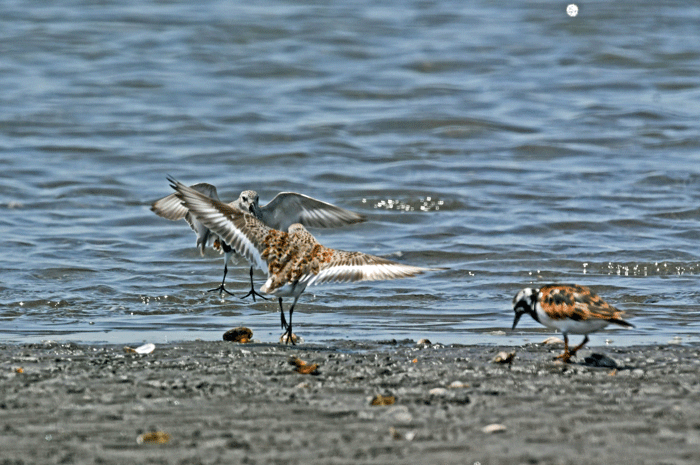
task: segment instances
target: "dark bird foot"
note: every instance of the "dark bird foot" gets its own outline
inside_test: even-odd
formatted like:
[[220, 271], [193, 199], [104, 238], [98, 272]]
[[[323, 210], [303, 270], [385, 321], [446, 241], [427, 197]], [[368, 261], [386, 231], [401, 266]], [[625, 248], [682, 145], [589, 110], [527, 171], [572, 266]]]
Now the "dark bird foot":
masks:
[[223, 292], [226, 292], [228, 295], [235, 296], [235, 295], [226, 289], [223, 283], [221, 285], [216, 288], [210, 289], [209, 288], [208, 292], [213, 292], [218, 291], [220, 296], [222, 296]]
[[264, 300], [270, 300], [270, 299], [264, 296], [257, 292], [256, 292], [254, 288], [250, 288], [252, 289], [245, 295], [239, 298], [243, 299], [248, 298], [246, 297], [252, 296], [253, 301], [256, 302], [256, 296], [259, 297]]
[[[250, 270], [250, 278], [251, 290], [244, 296], [240, 298], [244, 299], [247, 297], [252, 296], [254, 302], [256, 301], [255, 299], [256, 295], [264, 300], [270, 300], [267, 298], [255, 291], [253, 279], [253, 268], [251, 265]], [[281, 307], [281, 302], [280, 305]]]

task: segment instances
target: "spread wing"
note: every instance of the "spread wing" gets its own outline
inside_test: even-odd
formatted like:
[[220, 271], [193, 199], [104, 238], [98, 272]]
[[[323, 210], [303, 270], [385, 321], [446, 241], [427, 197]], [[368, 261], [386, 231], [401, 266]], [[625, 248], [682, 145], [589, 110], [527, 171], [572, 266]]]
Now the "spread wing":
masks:
[[242, 255], [254, 266], [267, 271], [267, 265], [260, 252], [265, 249], [263, 243], [271, 229], [251, 215], [227, 204], [206, 196], [195, 189], [187, 186], [171, 178], [167, 178], [171, 183], [171, 187], [176, 190], [176, 196], [195, 219], [218, 236]]
[[431, 269], [407, 265], [360, 252], [349, 252], [324, 248], [328, 253], [326, 259], [321, 261], [318, 273], [305, 276], [299, 281], [307, 281], [307, 285], [316, 285], [328, 282], [341, 282], [387, 280], [411, 277]]
[[[182, 203], [182, 201], [178, 198], [176, 193], [174, 193], [154, 202], [151, 207], [151, 210], [158, 215], [167, 219], [175, 221], [186, 218], [188, 210]], [[216, 187], [207, 183], [201, 183], [191, 186], [191, 188], [215, 200], [219, 200]]]
[[267, 225], [277, 230], [286, 231], [291, 224], [299, 223], [307, 227], [326, 228], [333, 228], [365, 221], [365, 216], [310, 197], [305, 195], [291, 192], [282, 192], [266, 205], [261, 208], [262, 216], [261, 220]]
[[633, 326], [622, 319], [624, 312], [607, 303], [599, 296], [586, 287], [577, 285], [547, 285], [540, 288], [540, 301], [550, 318], [557, 319], [570, 318], [574, 320], [581, 321], [592, 319], [603, 319], [624, 326]]
[[[188, 210], [183, 204], [176, 194], [172, 194], [154, 202], [151, 207], [151, 210], [158, 215], [167, 219], [175, 221], [185, 219], [197, 236], [196, 246], [200, 249], [200, 254], [203, 255], [206, 247], [209, 240], [215, 236], [211, 231], [189, 214]], [[204, 183], [192, 185], [191, 188], [211, 198], [218, 200], [219, 199], [215, 185]]]

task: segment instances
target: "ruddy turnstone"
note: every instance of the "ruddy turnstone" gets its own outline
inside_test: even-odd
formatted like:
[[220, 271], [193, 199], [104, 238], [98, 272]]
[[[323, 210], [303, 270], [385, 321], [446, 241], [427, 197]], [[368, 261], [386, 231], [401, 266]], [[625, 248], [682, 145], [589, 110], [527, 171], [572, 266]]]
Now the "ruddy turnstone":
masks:
[[[252, 214], [266, 225], [274, 229], [285, 230], [292, 224], [299, 223], [309, 227], [328, 228], [338, 227], [365, 221], [365, 216], [307, 196], [292, 192], [282, 192], [266, 205], [260, 207], [258, 194], [251, 190], [241, 192], [238, 199], [228, 204], [232, 208]], [[197, 246], [203, 256], [207, 244], [212, 240], [214, 248], [224, 254], [224, 272], [221, 285], [209, 291], [225, 292], [232, 295], [225, 287], [225, 280], [227, 273], [227, 265], [236, 250], [230, 246], [192, 215], [174, 193], [153, 203], [151, 208], [157, 215], [174, 221], [185, 219], [197, 235]], [[190, 186], [195, 190], [214, 200], [219, 200], [216, 187], [205, 182]], [[256, 296], [264, 297], [255, 291], [253, 281], [253, 266], [250, 270], [251, 289], [243, 298], [250, 296], [255, 300]]]
[[[589, 341], [588, 334], [599, 330], [612, 323], [625, 327], [635, 327], [622, 319], [623, 312], [610, 305], [587, 287], [578, 285], [569, 285], [551, 284], [543, 286], [538, 289], [526, 288], [517, 293], [513, 301], [515, 315], [512, 328], [514, 329], [522, 316], [527, 313], [536, 321], [547, 327], [560, 330], [564, 336], [565, 350], [563, 354], [558, 357], [567, 362]], [[568, 333], [585, 335], [584, 340], [576, 347], [568, 349]]]
[[[253, 215], [230, 206], [207, 196], [196, 190], [169, 178], [178, 198], [193, 216], [241, 254], [253, 265], [267, 272], [268, 278], [261, 291], [279, 298], [282, 328], [286, 330], [284, 339], [292, 342], [292, 314], [297, 301], [307, 286], [333, 282], [342, 282], [372, 280], [385, 280], [411, 277], [430, 269], [407, 265], [359, 252], [351, 252], [331, 249], [322, 245], [299, 223], [292, 224], [286, 232], [274, 229]], [[282, 297], [294, 297], [293, 303], [289, 309], [289, 322], [286, 321], [282, 304]]]

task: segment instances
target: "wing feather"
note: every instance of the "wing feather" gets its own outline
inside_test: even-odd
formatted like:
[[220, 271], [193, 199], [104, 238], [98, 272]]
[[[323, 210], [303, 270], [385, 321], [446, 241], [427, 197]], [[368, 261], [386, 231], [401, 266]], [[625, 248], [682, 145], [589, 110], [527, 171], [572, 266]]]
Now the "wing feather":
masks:
[[[209, 229], [190, 215], [188, 210], [182, 203], [175, 193], [156, 201], [151, 205], [151, 210], [158, 215], [164, 218], [174, 221], [185, 219], [197, 236], [196, 244], [202, 256], [208, 243], [215, 235], [211, 233]], [[219, 200], [216, 187], [210, 184], [203, 183], [192, 185], [191, 188], [213, 199]]]
[[192, 215], [201, 223], [220, 237], [253, 265], [260, 269], [267, 271], [267, 264], [261, 255], [263, 241], [270, 229], [250, 214], [211, 198], [171, 178], [168, 178], [177, 196]]
[[[151, 207], [151, 210], [158, 215], [164, 218], [175, 221], [185, 218], [189, 209], [182, 205], [182, 201], [178, 198], [176, 192], [165, 197], [154, 202]], [[190, 186], [191, 188], [215, 200], [219, 200], [216, 187], [207, 183], [201, 183]]]
[[308, 285], [317, 285], [329, 282], [347, 282], [364, 281], [387, 280], [411, 277], [429, 270], [428, 268], [417, 267], [403, 264], [379, 257], [359, 252], [334, 251], [330, 259], [322, 264], [317, 274], [304, 276], [303, 280], [308, 281]]
[[274, 199], [261, 208], [263, 222], [274, 229], [285, 231], [294, 223], [299, 223], [307, 227], [318, 228], [333, 228], [366, 221], [365, 216], [313, 198], [302, 194], [291, 192], [281, 192]]
[[601, 319], [625, 326], [633, 326], [621, 319], [624, 312], [609, 304], [587, 287], [578, 285], [547, 285], [540, 288], [540, 297], [542, 304], [550, 318], [557, 319], [571, 318], [575, 320], [582, 321], [593, 319]]

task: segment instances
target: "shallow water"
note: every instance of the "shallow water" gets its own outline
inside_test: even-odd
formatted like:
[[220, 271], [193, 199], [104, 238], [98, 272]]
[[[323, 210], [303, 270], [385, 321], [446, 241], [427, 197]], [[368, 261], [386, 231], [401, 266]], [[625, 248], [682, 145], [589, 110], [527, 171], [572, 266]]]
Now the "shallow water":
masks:
[[[324, 245], [392, 257], [407, 263], [450, 268], [401, 281], [331, 285], [307, 289], [295, 310], [295, 330], [307, 340], [421, 338], [442, 342], [505, 344], [542, 340], [552, 332], [526, 320], [512, 333], [512, 295], [530, 283], [573, 282], [590, 286], [627, 313], [636, 330], [609, 330], [591, 337], [594, 345], [698, 341], [700, 188], [700, 48], [700, 7], [681, 2], [587, 2], [574, 19], [553, 2], [529, 2], [501, 7], [490, 2], [268, 2], [260, 7], [227, 0], [192, 3], [140, 1], [99, 2], [61, 1], [38, 5], [6, 1], [0, 20], [0, 210], [4, 242], [0, 275], [0, 340], [21, 342], [47, 339], [120, 343], [215, 339], [232, 326], [249, 325], [259, 340], [274, 341], [281, 335], [277, 303], [243, 301], [206, 292], [220, 282], [223, 260], [213, 252], [201, 258], [187, 224], [169, 222], [150, 213], [149, 203], [169, 193], [167, 173], [187, 183], [208, 182], [218, 185], [221, 198], [230, 201], [243, 189], [256, 189], [264, 202], [285, 189], [301, 192], [368, 215], [368, 223], [338, 230], [313, 230]], [[247, 266], [241, 259], [228, 275], [229, 288], [242, 296], [247, 290]]]

